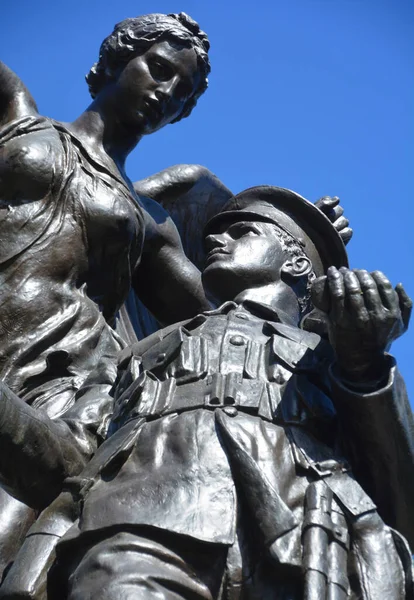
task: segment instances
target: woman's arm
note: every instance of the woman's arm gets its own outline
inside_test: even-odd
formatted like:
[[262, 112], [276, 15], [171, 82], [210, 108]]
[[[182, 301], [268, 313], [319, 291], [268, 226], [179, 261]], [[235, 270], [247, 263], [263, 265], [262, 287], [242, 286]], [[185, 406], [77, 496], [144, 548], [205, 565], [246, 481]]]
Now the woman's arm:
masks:
[[94, 453], [106, 434], [106, 424], [113, 410], [113, 402], [112, 389], [118, 375], [117, 367], [109, 358], [103, 358], [78, 391], [75, 404], [59, 418], [52, 420], [41, 410], [34, 409], [13, 393], [4, 383], [0, 381], [0, 480], [3, 487], [16, 498], [34, 508], [43, 510], [60, 492], [65, 478], [78, 475]]
[[133, 287], [138, 296], [155, 317], [163, 324], [170, 324], [187, 319], [211, 307], [205, 296], [201, 281], [201, 273], [185, 255], [177, 229], [168, 213], [156, 202], [148, 198], [140, 198], [145, 210], [146, 222], [146, 229], [144, 249], [140, 264], [133, 278]]
[[2, 62], [0, 60], [0, 128], [9, 122], [27, 115], [38, 115], [38, 110], [35, 101], [26, 87], [18, 76]]
[[208, 168], [195, 164], [180, 164], [168, 168], [147, 178], [134, 183], [134, 187], [137, 194], [157, 201], [168, 213], [177, 227], [185, 253], [192, 262], [200, 269], [204, 266], [205, 256], [202, 232], [209, 219], [219, 213], [232, 196], [231, 192]]

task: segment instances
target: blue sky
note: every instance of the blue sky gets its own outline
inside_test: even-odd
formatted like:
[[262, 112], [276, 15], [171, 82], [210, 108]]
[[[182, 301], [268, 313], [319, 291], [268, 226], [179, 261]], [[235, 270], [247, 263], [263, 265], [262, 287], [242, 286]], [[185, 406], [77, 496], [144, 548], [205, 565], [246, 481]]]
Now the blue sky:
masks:
[[[97, 58], [99, 45], [115, 23], [127, 17], [152, 12], [189, 12], [209, 35], [212, 45], [210, 86], [190, 118], [144, 139], [129, 159], [128, 172], [133, 181], [176, 163], [200, 163], [212, 169], [234, 193], [252, 185], [271, 184], [292, 188], [312, 201], [323, 195], [339, 195], [355, 233], [349, 247], [351, 267], [383, 270], [395, 284], [401, 280], [410, 294], [414, 295], [412, 228], [414, 224], [412, 204], [414, 137], [414, 83], [412, 72], [414, 53], [414, 3], [410, 0], [229, 0], [150, 0], [113, 2], [90, 0], [64, 2], [21, 0], [3, 6], [0, 57], [21, 76], [37, 101], [42, 114], [67, 122], [73, 119], [90, 103], [84, 75]], [[414, 323], [410, 331], [393, 347], [413, 399], [414, 395]]]

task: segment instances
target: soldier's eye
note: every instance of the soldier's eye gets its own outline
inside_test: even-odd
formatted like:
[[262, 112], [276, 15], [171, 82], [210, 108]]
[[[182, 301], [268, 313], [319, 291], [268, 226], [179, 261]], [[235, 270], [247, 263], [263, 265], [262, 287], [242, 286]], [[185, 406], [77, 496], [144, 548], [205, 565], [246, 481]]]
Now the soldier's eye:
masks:
[[237, 224], [239, 225], [233, 227], [232, 230], [232, 234], [234, 238], [238, 238], [243, 237], [249, 235], [259, 235], [260, 231], [252, 224], [253, 225], [247, 224]]

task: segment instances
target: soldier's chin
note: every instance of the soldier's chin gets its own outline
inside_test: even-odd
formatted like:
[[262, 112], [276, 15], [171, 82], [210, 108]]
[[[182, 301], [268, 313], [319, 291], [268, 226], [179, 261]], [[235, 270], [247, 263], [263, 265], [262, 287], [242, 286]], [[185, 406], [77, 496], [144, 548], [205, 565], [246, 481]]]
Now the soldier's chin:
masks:
[[207, 266], [202, 273], [202, 280], [203, 286], [208, 293], [214, 296], [217, 300], [221, 301], [231, 300], [233, 296], [231, 269], [227, 268], [223, 265], [213, 263]]
[[203, 282], [213, 280], [218, 277], [219, 278], [223, 276], [223, 272], [225, 273], [228, 269], [225, 264], [221, 264], [217, 261], [206, 264], [202, 273], [202, 278]]

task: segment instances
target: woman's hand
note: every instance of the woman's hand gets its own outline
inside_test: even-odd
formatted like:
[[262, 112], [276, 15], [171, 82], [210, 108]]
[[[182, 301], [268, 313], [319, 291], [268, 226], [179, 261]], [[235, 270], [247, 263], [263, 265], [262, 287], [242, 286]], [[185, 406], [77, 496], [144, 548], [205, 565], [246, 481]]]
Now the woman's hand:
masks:
[[340, 199], [337, 197], [324, 196], [315, 202], [315, 206], [325, 214], [337, 230], [345, 245], [349, 242], [353, 235], [353, 231], [349, 226], [349, 220], [343, 216], [344, 211], [343, 207], [339, 205]]

